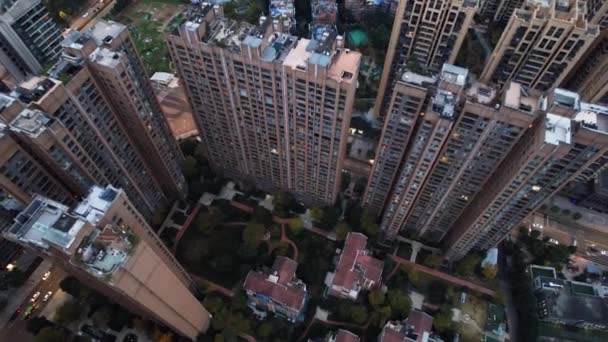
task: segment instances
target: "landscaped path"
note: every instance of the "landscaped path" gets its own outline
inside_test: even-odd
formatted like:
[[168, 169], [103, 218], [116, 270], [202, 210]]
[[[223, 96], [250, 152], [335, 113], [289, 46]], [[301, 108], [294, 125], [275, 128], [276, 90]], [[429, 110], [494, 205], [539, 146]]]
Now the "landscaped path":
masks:
[[292, 257], [293, 260], [298, 261], [299, 251], [297, 245], [291, 240], [287, 237], [286, 233], [285, 224], [281, 224], [281, 242], [285, 242], [291, 246], [293, 248], [294, 254]]
[[[391, 255], [392, 260], [399, 264], [407, 266], [419, 271], [423, 272], [435, 277], [459, 286], [462, 286], [478, 292], [492, 297], [496, 297], [498, 295], [495, 291], [466, 280], [462, 279], [440, 271], [418, 264], [414, 263], [410, 261], [394, 255]], [[388, 278], [389, 279], [397, 272], [393, 269], [390, 274]]]
[[234, 296], [234, 292], [233, 291], [222, 286], [207, 279], [191, 273], [190, 274], [191, 277], [198, 282], [205, 284], [207, 286], [209, 291], [214, 292], [218, 292], [224, 295], [229, 297], [233, 297]]
[[175, 242], [173, 248], [173, 254], [176, 255], [177, 249], [179, 242], [196, 217], [198, 214], [202, 206], [202, 205], [199, 200], [195, 207], [184, 223], [179, 230], [175, 238]]

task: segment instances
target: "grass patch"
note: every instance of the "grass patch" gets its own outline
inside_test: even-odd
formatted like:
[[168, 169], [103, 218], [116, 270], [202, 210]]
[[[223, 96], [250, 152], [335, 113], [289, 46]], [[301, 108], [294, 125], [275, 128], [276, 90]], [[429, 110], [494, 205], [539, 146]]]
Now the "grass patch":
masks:
[[[469, 293], [466, 300], [465, 304], [459, 304], [459, 301], [457, 306], [461, 311], [461, 318], [466, 314], [470, 316], [470, 320], [466, 322], [459, 322], [454, 325], [455, 330], [461, 335], [461, 341], [480, 341], [484, 333], [486, 324], [487, 316], [488, 303], [484, 300]], [[454, 301], [459, 300], [459, 296], [455, 296]]]

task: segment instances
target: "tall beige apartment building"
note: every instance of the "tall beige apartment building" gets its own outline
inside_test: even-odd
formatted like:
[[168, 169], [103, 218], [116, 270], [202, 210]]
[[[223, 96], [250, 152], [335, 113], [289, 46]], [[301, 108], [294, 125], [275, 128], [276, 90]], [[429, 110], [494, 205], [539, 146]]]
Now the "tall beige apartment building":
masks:
[[501, 23], [506, 24], [515, 10], [521, 7], [525, 0], [480, 0], [480, 8], [479, 12], [482, 17], [491, 20], [491, 24]]
[[583, 104], [579, 107], [576, 102], [562, 101], [573, 95], [560, 89], [555, 89], [556, 95], [553, 100], [559, 102], [556, 107], [566, 107], [576, 110], [575, 115], [571, 118], [553, 113], [555, 106], [549, 106], [551, 99], [541, 101], [543, 112], [521, 139], [484, 187], [484, 191], [477, 196], [462, 215], [455, 223], [445, 240], [446, 254], [448, 258], [459, 258], [465, 255], [470, 249], [485, 250], [494, 246], [500, 241], [528, 215], [535, 210], [549, 197], [556, 193], [565, 185], [575, 180], [591, 179], [595, 165], [599, 162], [605, 166], [608, 153], [608, 108], [599, 108], [593, 105]]
[[344, 48], [344, 38], [333, 33], [325, 33], [320, 41], [299, 38], [281, 32], [277, 22], [262, 16], [257, 25], [234, 21], [225, 17], [221, 5], [194, 4], [183, 14], [185, 19], [175, 31], [166, 33], [172, 59], [185, 85], [199, 131], [208, 149], [207, 154], [212, 167], [220, 174], [250, 182], [265, 190], [285, 189], [307, 203], [333, 203], [338, 193], [361, 56], [357, 53]]
[[601, 0], [586, 0], [587, 10], [587, 15], [589, 23], [600, 26], [602, 30], [607, 29], [608, 27], [608, 2]]
[[589, 23], [586, 17], [586, 5], [584, 1], [574, 0], [526, 0], [522, 7], [514, 11], [495, 49], [480, 78], [482, 82], [498, 84], [501, 88], [507, 87], [510, 81], [514, 81], [530, 89], [542, 91], [547, 91], [561, 83], [589, 48], [600, 33], [599, 26]]
[[432, 70], [439, 71], [444, 63], [454, 63], [477, 9], [478, 0], [404, 0], [399, 2], [397, 9], [385, 62], [383, 72], [376, 99], [375, 114], [383, 121], [391, 99], [394, 85], [405, 70], [406, 64], [428, 67]]
[[137, 211], [121, 189], [106, 187], [92, 187], [87, 197], [73, 208], [41, 196], [36, 196], [25, 210], [19, 214], [13, 226], [3, 233], [4, 237], [25, 247], [52, 261], [66, 271], [134, 313], [161, 323], [183, 336], [193, 339], [208, 329], [210, 315], [190, 291], [190, 278]]
[[578, 61], [576, 66], [571, 70], [568, 76], [561, 85], [562, 87], [576, 91], [581, 95], [582, 100], [597, 103], [608, 103], [608, 29], [604, 29], [585, 55]]
[[[63, 53], [57, 64], [50, 70], [50, 76], [32, 77], [18, 85], [17, 89], [8, 96], [3, 96], [6, 104], [0, 113], [13, 139], [21, 144], [24, 151], [40, 161], [49, 174], [75, 198], [85, 196], [91, 184], [103, 185], [114, 184], [124, 189], [147, 220], [151, 220], [156, 212], [169, 205], [173, 199], [185, 193], [185, 182], [179, 166], [181, 154], [164, 118], [158, 109], [155, 97], [147, 93], [152, 91], [136, 54], [132, 48], [126, 28], [120, 24], [109, 22], [98, 22], [91, 30], [84, 33], [74, 32], [63, 44]], [[68, 203], [43, 189], [31, 187], [23, 182], [19, 190], [30, 198], [33, 194], [39, 194]], [[16, 187], [10, 187], [9, 192], [14, 194]], [[0, 174], [5, 170], [0, 165]]]
[[[463, 92], [467, 80], [468, 70], [444, 63], [441, 73], [432, 77], [423, 76], [409, 71], [404, 73], [401, 80], [395, 86], [393, 96], [378, 150], [377, 155], [364, 198], [364, 205], [374, 209], [373, 202], [382, 202], [383, 211], [381, 225], [384, 241], [393, 240], [400, 230], [422, 187], [439, 155], [441, 148], [448, 137], [459, 110], [465, 100]], [[423, 104], [415, 108], [407, 105], [412, 101]]]

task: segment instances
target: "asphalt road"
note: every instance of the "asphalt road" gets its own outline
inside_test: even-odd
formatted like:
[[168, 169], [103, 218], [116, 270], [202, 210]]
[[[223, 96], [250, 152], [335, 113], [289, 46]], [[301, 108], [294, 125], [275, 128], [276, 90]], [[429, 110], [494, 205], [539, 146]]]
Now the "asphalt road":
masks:
[[[54, 266], [50, 268], [51, 274], [47, 280], [41, 280], [34, 288], [19, 307], [23, 312], [30, 306], [37, 305], [38, 307], [32, 312], [32, 318], [42, 311], [51, 298], [45, 302], [43, 300], [44, 295], [49, 291], [56, 293], [59, 288], [59, 284], [65, 276], [65, 273], [57, 267]], [[2, 336], [2, 341], [9, 341], [30, 342], [35, 340], [33, 335], [27, 332], [25, 328], [27, 321], [23, 319], [23, 314], [20, 314], [14, 321], [7, 323], [2, 331], [0, 331], [0, 336]], [[31, 298], [38, 290], [40, 293], [39, 297], [33, 302], [31, 302]]]
[[[568, 225], [553, 221], [547, 222], [543, 214], [536, 214], [535, 217], [531, 217], [526, 223], [526, 226], [531, 227], [532, 223], [534, 222], [543, 224], [542, 234], [549, 237], [557, 240], [561, 244], [572, 245], [575, 238], [577, 245], [577, 255], [595, 262], [600, 265], [604, 266], [608, 266], [608, 256], [601, 255], [599, 251], [603, 250], [608, 251], [608, 234], [597, 230], [579, 225]], [[595, 252], [589, 249], [590, 247], [595, 248]]]
[[71, 22], [70, 29], [73, 31], [83, 31], [90, 26], [91, 23], [98, 17], [105, 15], [109, 10], [111, 3], [115, 0], [105, 0], [102, 4], [97, 0], [89, 0], [85, 10], [84, 10]]

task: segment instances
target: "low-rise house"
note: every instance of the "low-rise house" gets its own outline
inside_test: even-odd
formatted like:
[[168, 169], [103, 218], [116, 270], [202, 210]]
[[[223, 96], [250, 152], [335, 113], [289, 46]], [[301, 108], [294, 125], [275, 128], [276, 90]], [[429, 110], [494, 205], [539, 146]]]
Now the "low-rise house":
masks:
[[248, 305], [256, 312], [262, 311], [267, 312], [272, 312], [287, 319], [292, 322], [301, 321], [304, 317], [304, 310], [307, 297], [307, 293], [306, 284], [297, 278], [295, 273], [298, 265], [295, 261], [286, 257], [280, 256], [275, 259], [274, 264], [270, 270], [256, 271], [250, 271], [247, 276], [244, 282], [243, 287], [248, 297]]
[[384, 265], [383, 261], [373, 257], [370, 252], [366, 249], [367, 237], [360, 233], [351, 232], [347, 237], [344, 247], [338, 261], [336, 269], [333, 273], [328, 273], [327, 282], [329, 289], [329, 294], [336, 297], [356, 300], [361, 290], [372, 290], [379, 287], [381, 283], [381, 277]]
[[378, 338], [378, 342], [443, 342], [440, 338], [432, 333], [432, 327], [433, 317], [422, 311], [416, 310], [412, 310], [409, 314], [407, 319], [400, 321], [391, 321], [387, 322]]

